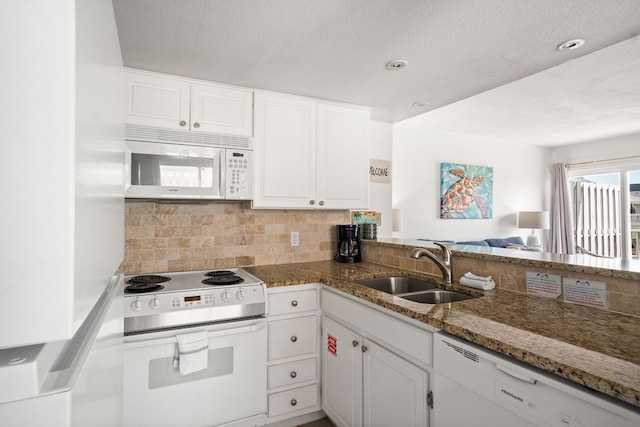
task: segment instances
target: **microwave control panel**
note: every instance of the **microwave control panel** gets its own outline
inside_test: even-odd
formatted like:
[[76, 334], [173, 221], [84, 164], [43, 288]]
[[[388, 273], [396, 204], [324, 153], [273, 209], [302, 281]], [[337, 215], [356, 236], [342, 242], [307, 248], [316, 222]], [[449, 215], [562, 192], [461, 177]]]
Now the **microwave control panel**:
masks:
[[225, 184], [226, 199], [247, 200], [252, 198], [252, 151], [226, 149], [226, 186]]

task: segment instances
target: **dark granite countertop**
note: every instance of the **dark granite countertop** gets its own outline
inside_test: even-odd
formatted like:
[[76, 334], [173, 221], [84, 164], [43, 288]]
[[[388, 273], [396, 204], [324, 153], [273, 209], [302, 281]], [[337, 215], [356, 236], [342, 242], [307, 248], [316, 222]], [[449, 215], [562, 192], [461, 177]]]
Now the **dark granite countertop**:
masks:
[[[393, 275], [412, 276], [434, 281], [434, 277], [397, 268], [370, 263], [342, 264], [331, 261], [244, 267], [248, 271], [262, 279], [268, 287], [275, 287], [318, 282], [417, 320], [484, 347], [504, 354], [640, 408], [640, 318], [499, 289], [484, 291], [482, 297], [453, 303], [433, 305], [416, 303], [356, 284], [352, 280]], [[465, 292], [480, 292], [463, 288]]]

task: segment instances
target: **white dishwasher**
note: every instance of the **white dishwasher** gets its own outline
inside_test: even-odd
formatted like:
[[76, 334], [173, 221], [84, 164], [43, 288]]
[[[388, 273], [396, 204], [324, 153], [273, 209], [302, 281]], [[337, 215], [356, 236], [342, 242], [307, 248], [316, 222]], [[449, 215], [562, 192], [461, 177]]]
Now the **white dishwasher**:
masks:
[[630, 405], [615, 402], [596, 393], [545, 372], [519, 362], [439, 331], [434, 336], [434, 372], [432, 421], [434, 427], [513, 427], [536, 426], [571, 427], [640, 427], [640, 411]]

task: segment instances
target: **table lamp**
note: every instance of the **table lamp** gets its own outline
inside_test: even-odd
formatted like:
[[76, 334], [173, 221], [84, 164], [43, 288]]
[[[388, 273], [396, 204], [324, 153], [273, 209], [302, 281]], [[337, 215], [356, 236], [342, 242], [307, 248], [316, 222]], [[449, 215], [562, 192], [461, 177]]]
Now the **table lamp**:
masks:
[[531, 229], [531, 233], [527, 236], [526, 245], [528, 247], [542, 247], [540, 238], [535, 231], [537, 229], [549, 229], [549, 212], [545, 211], [521, 211], [518, 215], [518, 228], [527, 228]]

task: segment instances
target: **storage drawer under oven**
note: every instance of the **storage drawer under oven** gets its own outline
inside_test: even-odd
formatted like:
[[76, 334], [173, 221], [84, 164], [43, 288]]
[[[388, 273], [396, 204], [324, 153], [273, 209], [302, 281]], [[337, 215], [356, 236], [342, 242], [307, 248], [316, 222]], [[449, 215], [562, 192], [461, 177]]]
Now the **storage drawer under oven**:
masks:
[[317, 332], [318, 328], [317, 317], [314, 315], [310, 316], [300, 317], [285, 320], [269, 321], [269, 328], [268, 355], [269, 360], [273, 360], [316, 352], [317, 346], [318, 336]]

